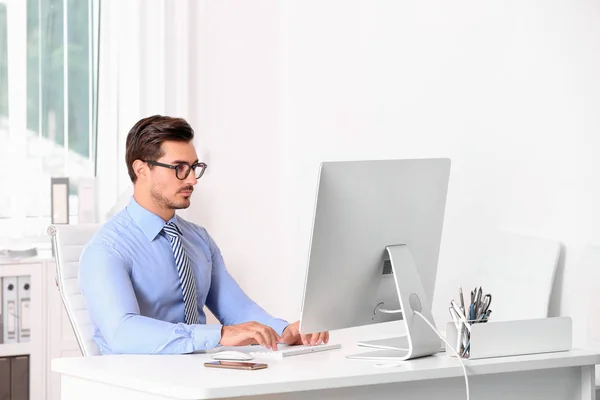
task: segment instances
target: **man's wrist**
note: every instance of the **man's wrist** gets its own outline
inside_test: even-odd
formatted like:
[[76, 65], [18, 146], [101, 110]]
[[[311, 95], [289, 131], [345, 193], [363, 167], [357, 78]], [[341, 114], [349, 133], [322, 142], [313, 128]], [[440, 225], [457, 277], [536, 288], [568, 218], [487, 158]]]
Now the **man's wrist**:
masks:
[[274, 329], [277, 334], [281, 336], [283, 335], [283, 331], [290, 325], [291, 325], [288, 321], [281, 319], [274, 319], [273, 321], [268, 323], [268, 327], [269, 326]]
[[219, 345], [220, 339], [220, 326], [216, 324], [209, 324], [205, 325], [204, 324], [200, 325], [192, 325], [191, 335], [193, 342], [194, 351], [204, 350], [208, 350], [213, 348]]

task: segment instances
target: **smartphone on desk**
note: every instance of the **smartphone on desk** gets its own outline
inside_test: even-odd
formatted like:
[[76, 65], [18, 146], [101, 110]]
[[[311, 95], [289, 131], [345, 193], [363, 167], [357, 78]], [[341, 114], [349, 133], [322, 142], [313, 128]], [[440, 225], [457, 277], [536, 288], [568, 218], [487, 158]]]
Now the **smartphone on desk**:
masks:
[[268, 367], [268, 365], [263, 363], [244, 362], [234, 361], [216, 361], [212, 362], [208, 362], [204, 363], [204, 367], [217, 368], [235, 369], [248, 370], [254, 370], [263, 369]]

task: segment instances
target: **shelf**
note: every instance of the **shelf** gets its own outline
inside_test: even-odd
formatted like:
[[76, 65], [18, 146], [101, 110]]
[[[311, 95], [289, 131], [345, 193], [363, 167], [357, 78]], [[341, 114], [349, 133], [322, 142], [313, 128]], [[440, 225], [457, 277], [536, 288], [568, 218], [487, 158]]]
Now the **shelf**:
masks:
[[31, 346], [30, 342], [25, 342], [23, 343], [16, 343], [6, 344], [0, 343], [0, 357], [6, 357], [24, 355], [31, 355]]
[[45, 261], [54, 261], [54, 258], [50, 252], [38, 254], [38, 256], [22, 258], [0, 258], [0, 266], [9, 265], [7, 266], [14, 265], [18, 265], [37, 264], [42, 263]]
[[4, 264], [0, 263], [0, 277], [9, 276], [16, 276], [31, 275], [34, 273], [39, 273], [36, 271], [41, 271], [41, 270], [45, 264], [39, 261], [34, 263], [22, 263]]

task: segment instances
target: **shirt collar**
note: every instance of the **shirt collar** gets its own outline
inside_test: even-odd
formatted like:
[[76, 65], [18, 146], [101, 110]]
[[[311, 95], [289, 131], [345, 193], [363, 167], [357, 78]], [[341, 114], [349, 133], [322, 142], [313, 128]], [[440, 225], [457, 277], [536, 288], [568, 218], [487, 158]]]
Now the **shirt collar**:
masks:
[[[162, 230], [166, 223], [162, 218], [141, 206], [132, 195], [132, 197], [126, 209], [134, 221], [151, 243]], [[173, 222], [177, 225], [177, 219], [175, 214], [168, 222]], [[177, 227], [180, 232], [179, 226]]]

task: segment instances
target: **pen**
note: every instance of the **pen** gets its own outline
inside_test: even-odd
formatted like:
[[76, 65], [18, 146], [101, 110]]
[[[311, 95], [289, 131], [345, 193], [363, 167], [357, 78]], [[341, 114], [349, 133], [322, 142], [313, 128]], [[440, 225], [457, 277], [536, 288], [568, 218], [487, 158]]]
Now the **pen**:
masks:
[[460, 322], [460, 318], [456, 313], [453, 307], [451, 307], [453, 306], [449, 307], [449, 312], [457, 330], [459, 329]]
[[463, 321], [456, 311], [453, 305], [449, 308], [449, 312], [454, 322], [455, 327], [457, 332], [456, 347], [457, 351], [461, 352], [466, 344], [464, 339], [465, 335], [464, 329], [463, 325], [464, 325]]
[[465, 306], [464, 302], [464, 298], [463, 294], [462, 287], [460, 287], [459, 290], [460, 303], [463, 310], [464, 310], [464, 306]]
[[484, 321], [483, 321], [484, 323], [488, 322], [490, 314], [491, 314], [492, 310], [490, 309], [488, 309], [485, 315]]
[[457, 332], [456, 348], [461, 350], [462, 346], [462, 340], [463, 332], [462, 321], [460, 321], [460, 318], [456, 313], [453, 307], [450, 307], [449, 310], [450, 313], [454, 322]]
[[462, 354], [462, 357], [464, 357], [467, 353], [469, 351], [470, 345], [470, 340], [469, 340]]
[[477, 322], [485, 322], [486, 317], [486, 313], [483, 313], [478, 317]]
[[463, 319], [466, 319], [466, 317], [464, 313], [458, 305], [453, 299], [451, 302], [451, 305], [455, 311], [458, 316]]
[[[453, 308], [451, 305], [449, 308], [449, 313], [452, 319], [454, 320], [455, 324], [456, 326], [457, 324], [457, 320], [456, 322], [455, 316], [453, 312]], [[458, 326], [457, 327], [458, 329]]]
[[468, 320], [466, 315], [465, 314], [454, 300], [452, 300], [451, 303], [451, 305], [455, 312], [459, 317], [460, 320], [466, 325], [467, 325], [467, 328], [470, 332], [470, 326], [468, 326]]

